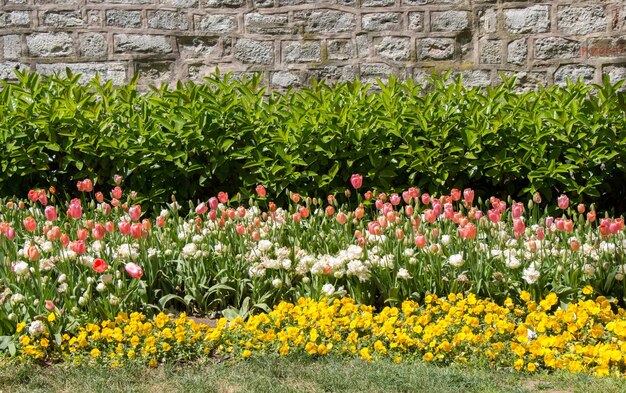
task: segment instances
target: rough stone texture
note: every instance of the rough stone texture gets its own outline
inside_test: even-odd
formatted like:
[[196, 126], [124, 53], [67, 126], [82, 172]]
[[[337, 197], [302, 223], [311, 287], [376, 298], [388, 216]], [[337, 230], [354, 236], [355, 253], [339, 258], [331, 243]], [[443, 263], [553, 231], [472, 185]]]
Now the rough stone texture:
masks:
[[293, 19], [304, 26], [304, 32], [309, 33], [333, 33], [354, 31], [356, 28], [356, 18], [354, 14], [346, 12], [333, 10], [318, 10], [314, 11], [310, 11], [296, 12]]
[[74, 27], [83, 26], [84, 24], [80, 11], [48, 11], [43, 16], [43, 25], [57, 28], [68, 27]]
[[445, 11], [443, 12], [437, 12], [431, 13], [431, 27], [432, 31], [460, 31], [469, 27], [469, 13], [466, 11]]
[[198, 29], [203, 32], [214, 33], [228, 33], [236, 30], [237, 26], [236, 17], [229, 15], [221, 15], [207, 15], [199, 20]]
[[594, 78], [595, 68], [589, 65], [570, 64], [559, 67], [556, 71], [554, 75], [554, 83], [558, 85], [565, 85], [568, 78], [575, 82], [581, 77], [585, 82], [592, 82]]
[[371, 14], [364, 14], [362, 17], [362, 27], [364, 31], [373, 32], [378, 32], [388, 30], [398, 31], [402, 29], [401, 21], [402, 21], [400, 13], [373, 13]]
[[172, 48], [170, 40], [168, 37], [161, 35], [146, 35], [124, 34], [118, 34], [114, 36], [114, 46], [115, 52], [120, 53], [129, 52], [158, 55], [172, 52]]
[[559, 59], [571, 59], [580, 56], [581, 52], [581, 43], [577, 41], [558, 37], [549, 37], [535, 40], [535, 58], [540, 60]]
[[410, 59], [410, 39], [403, 37], [384, 37], [375, 44], [375, 49], [378, 56], [385, 60], [398, 61], [406, 61]]
[[189, 22], [186, 14], [170, 11], [165, 11], [159, 10], [157, 11], [148, 13], [148, 27], [154, 29], [177, 30], [188, 30]]
[[81, 34], [79, 38], [80, 45], [79, 52], [80, 55], [86, 57], [101, 57], [106, 56], [108, 47], [106, 36], [104, 34], [94, 33], [87, 33], [85, 34]]
[[525, 91], [547, 83], [565, 83], [566, 76], [582, 76], [587, 81], [599, 83], [604, 72], [614, 79], [626, 77], [626, 5], [619, 1], [555, 0], [551, 2], [531, 0], [184, 0], [0, 0], [0, 76], [11, 78], [13, 66], [46, 72], [63, 71], [66, 67], [92, 75], [100, 69], [121, 84], [141, 72], [140, 86], [187, 79], [199, 81], [218, 67], [223, 72], [232, 72], [235, 78], [261, 71], [263, 81], [272, 89], [286, 89], [305, 85], [315, 79], [324, 79], [329, 83], [361, 77], [364, 81], [388, 80], [390, 73], [426, 82], [429, 73], [451, 70], [454, 75], [463, 75], [465, 83], [474, 86], [501, 83], [499, 72], [519, 76], [518, 90]]
[[296, 41], [292, 42], [283, 42], [282, 45], [283, 62], [288, 63], [300, 63], [319, 62], [321, 59], [321, 43], [318, 41]]
[[[609, 77], [612, 83], [617, 83], [615, 82], [626, 80], [626, 65], [618, 66], [611, 65], [603, 68], [603, 74], [609, 75]], [[621, 92], [622, 91], [626, 90], [626, 83], [620, 87]]]
[[490, 40], [484, 39], [479, 43], [480, 49], [480, 62], [484, 64], [500, 64], [502, 61], [502, 40]]
[[506, 30], [512, 33], [540, 33], [550, 31], [550, 7], [543, 5], [536, 5], [530, 7], [518, 9], [508, 9], [504, 10], [504, 24]]
[[133, 10], [126, 10], [115, 9], [111, 10], [106, 10], [106, 24], [109, 26], [113, 26], [125, 28], [136, 28], [141, 27], [142, 22], [141, 11]]
[[241, 62], [245, 64], [271, 64], [274, 60], [274, 49], [273, 42], [269, 41], [261, 41], [243, 38], [236, 41], [234, 48], [234, 57]]
[[15, 62], [0, 62], [0, 79], [11, 80], [16, 80], [14, 70], [21, 70], [29, 68], [23, 64]]
[[507, 49], [507, 62], [515, 65], [520, 66], [526, 64], [528, 56], [528, 47], [527, 40], [524, 38], [516, 40], [509, 42]]
[[47, 57], [68, 56], [74, 54], [73, 45], [73, 41], [70, 34], [64, 32], [60, 33], [38, 33], [27, 36], [27, 44], [30, 56], [37, 57]]
[[581, 35], [597, 32], [607, 31], [607, 21], [605, 8], [601, 6], [579, 7], [574, 7], [564, 6], [558, 8], [557, 21], [557, 26], [559, 31], [566, 34]]
[[37, 64], [36, 71], [46, 74], [59, 73], [65, 73], [66, 68], [69, 68], [72, 73], [81, 74], [81, 82], [85, 83], [94, 77], [98, 73], [103, 81], [111, 80], [114, 84], [119, 85], [125, 83], [127, 80], [127, 70], [125, 64], [117, 62], [106, 62], [104, 63], [66, 63], [44, 64]]

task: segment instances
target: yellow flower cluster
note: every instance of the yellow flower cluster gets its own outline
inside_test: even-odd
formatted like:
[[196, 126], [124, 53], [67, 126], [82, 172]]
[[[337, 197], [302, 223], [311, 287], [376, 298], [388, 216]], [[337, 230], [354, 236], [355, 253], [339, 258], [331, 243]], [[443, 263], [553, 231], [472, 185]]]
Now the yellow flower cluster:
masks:
[[[560, 369], [604, 375], [622, 375], [626, 370], [626, 312], [604, 297], [558, 307], [558, 297], [552, 293], [539, 302], [531, 301], [529, 293], [522, 292], [521, 297], [526, 304], [521, 307], [508, 298], [503, 305], [473, 295], [451, 294], [444, 298], [428, 295], [421, 306], [412, 301], [404, 301], [400, 307], [387, 307], [377, 313], [372, 306], [359, 305], [349, 298], [317, 301], [302, 298], [295, 304], [282, 302], [271, 312], [233, 320], [220, 319], [215, 328], [196, 323], [183, 315], [175, 320], [162, 313], [149, 322], [141, 313], [121, 314], [113, 321], [85, 325], [74, 336], [64, 335], [56, 348], [67, 360], [90, 359], [116, 366], [133, 361], [144, 361], [153, 366], [168, 359], [191, 359], [215, 353], [229, 354], [247, 358], [260, 354], [277, 353], [284, 356], [296, 352], [305, 352], [314, 356], [329, 355], [359, 357], [368, 361], [387, 358], [397, 362], [414, 359], [441, 364], [465, 362], [530, 371], [541, 369]], [[45, 332], [37, 341], [25, 334], [20, 337], [22, 356], [36, 358], [54, 352]]]
[[[123, 312], [118, 314], [114, 321], [104, 321], [99, 324], [89, 324], [80, 328], [75, 335], [64, 334], [56, 339], [57, 346], [53, 348], [50, 343], [51, 338], [47, 330], [36, 338], [25, 334], [19, 337], [23, 359], [37, 359], [47, 356], [54, 356], [57, 349], [64, 359], [78, 364], [85, 361], [103, 363], [116, 367], [136, 361], [155, 366], [160, 362], [170, 359], [180, 360], [193, 359], [210, 353], [216, 340], [214, 333], [219, 331], [219, 328], [212, 328], [188, 318], [184, 313], [174, 319], [163, 313], [159, 313], [151, 322], [142, 314], [136, 312], [129, 314]], [[18, 324], [18, 333], [24, 326]], [[225, 326], [225, 320], [220, 327]]]

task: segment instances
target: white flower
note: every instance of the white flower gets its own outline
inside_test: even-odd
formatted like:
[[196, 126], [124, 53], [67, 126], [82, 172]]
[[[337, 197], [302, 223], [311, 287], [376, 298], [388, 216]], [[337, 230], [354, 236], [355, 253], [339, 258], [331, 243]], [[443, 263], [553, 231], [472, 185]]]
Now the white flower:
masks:
[[20, 261], [14, 265], [14, 271], [16, 275], [21, 276], [28, 274], [29, 270], [29, 266], [26, 262]]
[[22, 303], [25, 299], [25, 297], [21, 294], [15, 294], [11, 296], [11, 301], [13, 304], [17, 304]]
[[537, 282], [540, 276], [540, 272], [536, 270], [535, 265], [531, 264], [528, 268], [523, 270], [523, 276], [522, 278], [529, 284], [533, 284]]
[[590, 277], [594, 275], [596, 270], [594, 266], [590, 264], [585, 264], [583, 267], [583, 271], [585, 275]]
[[449, 245], [450, 241], [450, 236], [448, 235], [443, 235], [441, 238], [441, 243], [446, 246]]
[[464, 264], [463, 255], [461, 254], [454, 254], [450, 256], [448, 260], [449, 264], [454, 267], [460, 267]]
[[29, 327], [29, 334], [32, 336], [37, 336], [43, 333], [45, 328], [43, 323], [38, 320], [34, 320]]
[[510, 269], [516, 269], [521, 266], [521, 263], [515, 256], [511, 255], [510, 254], [508, 258], [506, 258], [505, 263], [506, 267]]
[[411, 248], [408, 248], [403, 251], [403, 252], [405, 256], [409, 256], [410, 257], [414, 255], [415, 250]]
[[272, 280], [272, 286], [275, 288], [280, 288], [282, 285], [282, 280], [281, 280], [277, 278], [277, 279]]
[[112, 305], [116, 305], [119, 304], [120, 300], [119, 298], [111, 294], [109, 297], [109, 301]]
[[182, 251], [183, 257], [189, 258], [190, 257], [194, 257], [196, 254], [198, 250], [196, 244], [192, 243], [188, 243], [183, 247]]
[[67, 281], [67, 275], [65, 274], [60, 274], [57, 281], [59, 283], [63, 283]]
[[328, 283], [324, 285], [323, 284], [322, 291], [326, 296], [332, 296], [335, 292], [335, 288], [332, 284]]
[[105, 284], [101, 282], [97, 284], [96, 289], [99, 292], [103, 292], [105, 289]]
[[102, 283], [104, 283], [106, 285], [110, 284], [113, 280], [113, 275], [111, 274], [103, 274], [101, 277]]
[[272, 242], [264, 239], [259, 241], [257, 247], [261, 252], [264, 252], [270, 250], [272, 247]]
[[283, 247], [275, 250], [275, 254], [278, 259], [284, 259], [289, 258], [291, 252], [288, 247]]
[[58, 293], [62, 294], [66, 292], [68, 287], [68, 284], [65, 282], [64, 282], [60, 284], [57, 290], [58, 292]]
[[397, 276], [398, 279], [407, 280], [412, 278], [412, 277], [408, 271], [408, 270], [404, 268], [400, 268], [398, 271]]

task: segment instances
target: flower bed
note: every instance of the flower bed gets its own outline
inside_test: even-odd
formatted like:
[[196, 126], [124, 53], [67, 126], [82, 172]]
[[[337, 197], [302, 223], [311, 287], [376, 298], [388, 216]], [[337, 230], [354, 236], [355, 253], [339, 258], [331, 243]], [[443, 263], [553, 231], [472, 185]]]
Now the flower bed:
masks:
[[138, 313], [120, 313], [114, 320], [82, 326], [75, 335], [66, 334], [55, 339], [47, 329], [33, 329], [33, 323], [27, 331], [24, 324], [19, 324], [20, 360], [59, 358], [76, 363], [97, 363], [115, 367], [138, 362], [152, 366], [176, 360], [192, 360], [215, 355], [243, 358], [269, 353], [277, 353], [284, 356], [302, 351], [312, 356], [358, 357], [370, 361], [386, 358], [399, 362], [414, 359], [442, 364], [459, 363], [472, 363], [530, 371], [563, 369], [573, 372], [586, 372], [601, 376], [622, 374], [626, 369], [626, 312], [602, 296], [559, 307], [557, 295], [552, 293], [538, 303], [530, 300], [530, 294], [524, 291], [520, 296], [528, 301], [519, 307], [509, 298], [501, 305], [474, 295], [451, 294], [444, 298], [428, 295], [421, 306], [415, 301], [405, 301], [398, 307], [386, 307], [377, 313], [372, 306], [358, 305], [351, 298], [314, 300], [301, 298], [296, 304], [281, 302], [273, 311], [252, 316], [246, 320], [238, 317], [229, 323], [224, 317], [213, 327], [197, 323], [183, 315], [175, 319], [161, 313], [151, 320]]
[[[592, 307], [577, 301], [598, 295], [602, 311], [615, 302], [622, 304], [626, 292], [624, 254], [624, 219], [602, 217], [590, 206], [571, 204], [566, 196], [559, 197], [557, 206], [546, 206], [539, 195], [525, 203], [491, 197], [483, 202], [470, 188], [432, 196], [413, 187], [400, 193], [363, 192], [363, 177], [354, 174], [346, 193], [319, 199], [290, 194], [291, 204], [279, 208], [263, 186], [256, 187], [256, 196], [246, 203], [223, 192], [202, 202], [190, 203], [188, 211], [176, 200], [162, 209], [136, 204], [136, 193], [123, 190], [118, 176], [106, 196], [88, 179], [76, 183], [80, 197], [65, 202], [54, 188], [30, 191], [27, 200], [9, 199], [0, 202], [0, 309], [0, 348], [16, 355], [18, 348], [30, 358], [46, 357], [46, 343], [73, 348], [69, 341], [81, 328], [90, 335], [95, 327], [116, 329], [95, 321], [114, 321], [125, 310], [145, 310], [147, 318], [167, 309], [206, 314], [220, 314], [232, 321], [230, 328], [243, 321], [259, 321], [255, 315], [279, 305], [274, 313], [301, 299], [348, 298], [372, 312], [394, 306], [428, 302], [424, 314], [435, 297], [468, 292], [480, 299], [494, 299], [488, 307], [513, 307], [526, 301], [551, 302], [540, 311], [561, 305], [554, 315], [559, 320], [569, 307]], [[565, 336], [558, 347], [564, 363], [570, 369], [571, 342], [580, 344], [574, 354], [586, 353], [603, 341]], [[457, 359], [412, 342], [405, 352], [445, 361]], [[206, 345], [173, 350], [173, 358], [198, 356], [198, 351], [211, 351], [217, 341], [212, 339]], [[232, 351], [269, 348], [252, 336], [240, 335], [243, 344], [231, 343]], [[190, 325], [183, 319], [180, 325], [186, 328], [184, 343], [195, 337], [193, 344], [207, 334], [206, 327]], [[519, 346], [509, 345], [511, 351], [518, 350], [527, 367], [553, 367], [552, 362], [525, 358]], [[589, 327], [591, 335], [601, 333], [592, 326], [604, 326], [602, 332], [613, 332], [617, 325], [607, 325], [614, 316]], [[308, 352], [332, 350], [323, 342], [310, 341]], [[385, 352], [375, 339], [362, 355]], [[396, 355], [388, 341], [381, 340], [386, 352]], [[534, 320], [527, 323], [530, 330], [542, 332]], [[454, 356], [471, 358], [470, 347]], [[93, 348], [95, 358], [111, 348]], [[47, 341], [30, 341], [45, 331]], [[595, 360], [583, 368], [606, 366]], [[497, 364], [502, 361], [497, 355], [490, 360]], [[168, 356], [150, 358], [158, 363]], [[159, 213], [149, 217], [146, 208]], [[369, 337], [378, 337], [380, 332], [369, 332]], [[609, 365], [619, 368], [619, 358]], [[564, 325], [555, 334], [571, 328]], [[30, 335], [21, 334], [27, 325]]]

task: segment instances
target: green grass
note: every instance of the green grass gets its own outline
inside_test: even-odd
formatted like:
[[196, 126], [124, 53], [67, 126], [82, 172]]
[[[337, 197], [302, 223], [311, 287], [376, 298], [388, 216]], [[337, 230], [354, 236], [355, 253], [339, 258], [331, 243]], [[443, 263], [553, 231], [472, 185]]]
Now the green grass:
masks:
[[0, 366], [0, 392], [67, 392], [71, 391], [92, 392], [160, 392], [180, 391], [191, 392], [430, 392], [544, 392], [549, 393], [566, 392], [605, 393], [626, 391], [626, 380], [560, 373], [554, 374], [529, 374], [473, 368], [441, 367], [419, 363], [396, 364], [386, 361], [371, 363], [356, 360], [346, 361], [332, 358], [313, 360], [305, 357], [281, 358], [268, 356], [246, 361], [189, 365], [166, 365], [154, 369], [137, 366], [118, 369], [110, 369], [93, 366], [72, 366], [64, 365], [42, 366]]

